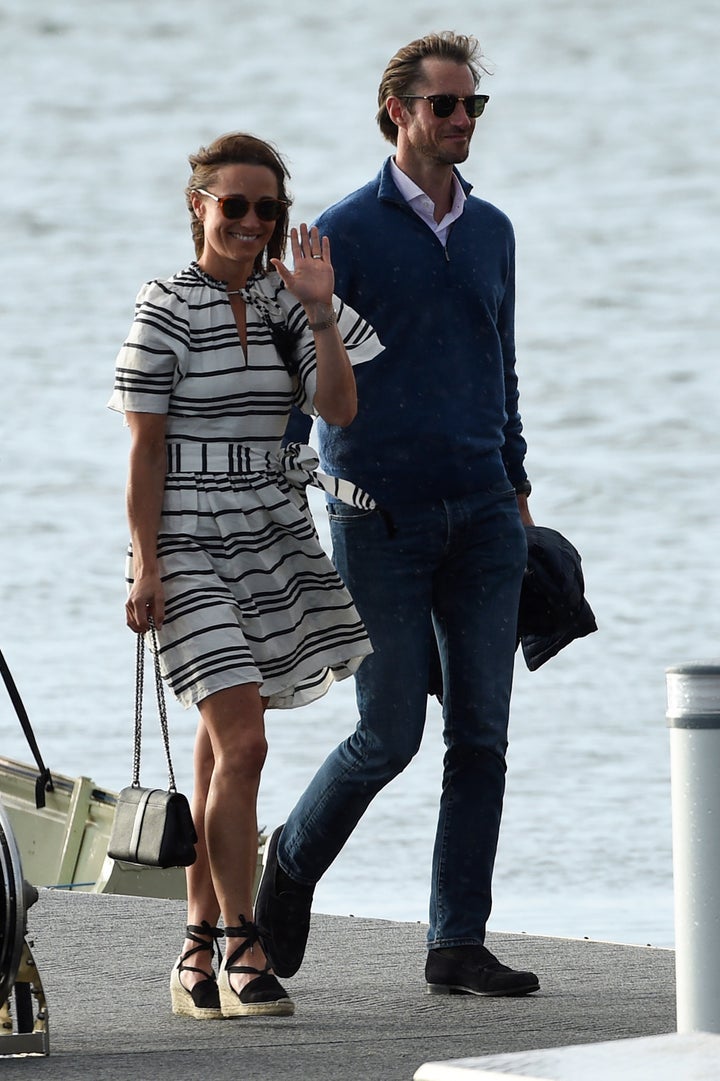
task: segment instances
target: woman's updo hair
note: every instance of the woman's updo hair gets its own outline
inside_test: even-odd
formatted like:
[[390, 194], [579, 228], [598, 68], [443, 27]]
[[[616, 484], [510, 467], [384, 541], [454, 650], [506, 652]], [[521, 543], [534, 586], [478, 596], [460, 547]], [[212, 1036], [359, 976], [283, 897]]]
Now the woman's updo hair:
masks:
[[192, 173], [185, 191], [187, 205], [191, 215], [191, 227], [196, 255], [199, 259], [204, 247], [204, 225], [194, 212], [191, 196], [195, 189], [207, 189], [214, 183], [221, 167], [232, 164], [243, 164], [264, 166], [270, 169], [276, 177], [278, 185], [278, 198], [287, 203], [277, 221], [272, 235], [264, 252], [259, 253], [254, 264], [256, 270], [262, 273], [272, 269], [271, 258], [283, 259], [286, 247], [291, 199], [286, 187], [289, 172], [278, 152], [271, 144], [252, 135], [244, 133], [230, 133], [221, 136], [188, 157]]

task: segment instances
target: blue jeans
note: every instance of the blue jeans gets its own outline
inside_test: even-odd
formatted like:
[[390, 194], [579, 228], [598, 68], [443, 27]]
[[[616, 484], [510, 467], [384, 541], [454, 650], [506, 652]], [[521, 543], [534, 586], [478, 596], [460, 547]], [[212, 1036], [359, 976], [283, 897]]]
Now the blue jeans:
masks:
[[380, 513], [333, 503], [329, 510], [335, 562], [367, 627], [374, 649], [355, 674], [360, 719], [354, 732], [329, 755], [289, 816], [277, 850], [280, 864], [295, 880], [314, 885], [337, 856], [376, 793], [404, 769], [419, 749], [425, 723], [430, 659], [436, 637], [442, 668], [445, 757], [441, 799], [433, 859], [428, 943], [430, 947], [483, 944], [491, 905], [491, 883], [504, 795], [508, 718], [516, 640], [517, 610], [528, 549], [514, 491], [505, 483], [470, 497], [391, 509], [394, 532]]

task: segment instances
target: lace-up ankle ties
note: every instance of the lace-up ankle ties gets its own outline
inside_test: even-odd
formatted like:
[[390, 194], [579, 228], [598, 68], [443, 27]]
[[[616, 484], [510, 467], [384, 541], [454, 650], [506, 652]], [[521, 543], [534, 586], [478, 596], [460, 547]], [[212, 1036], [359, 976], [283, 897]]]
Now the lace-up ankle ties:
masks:
[[[216, 978], [212, 970], [212, 958], [216, 948], [219, 961], [221, 957], [218, 941], [224, 934], [223, 930], [210, 925], [206, 920], [199, 925], [186, 925], [186, 938], [197, 944], [180, 956], [171, 976], [171, 1001], [173, 1013], [198, 1019], [220, 1019], [222, 1015]], [[211, 968], [210, 972], [185, 962], [197, 954], [208, 950], [211, 955]], [[181, 972], [193, 972], [205, 977], [190, 988], [186, 988], [181, 979]]]
[[[223, 1017], [250, 1016], [288, 1016], [294, 1014], [294, 1004], [271, 971], [271, 964], [267, 960], [263, 969], [247, 965], [237, 964], [241, 957], [257, 943], [263, 948], [256, 924], [247, 921], [241, 914], [239, 926], [225, 926], [225, 939], [240, 938], [245, 940], [230, 955], [226, 955], [221, 967], [218, 983]], [[251, 974], [256, 976], [236, 992], [229, 980], [231, 974]]]

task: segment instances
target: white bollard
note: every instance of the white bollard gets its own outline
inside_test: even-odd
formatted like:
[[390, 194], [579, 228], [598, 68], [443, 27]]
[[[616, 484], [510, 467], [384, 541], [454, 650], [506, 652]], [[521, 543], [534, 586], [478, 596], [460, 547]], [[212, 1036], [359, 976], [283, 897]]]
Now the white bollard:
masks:
[[668, 668], [666, 674], [671, 756], [672, 828], [675, 922], [677, 1029], [679, 1033], [701, 1032], [720, 1033], [720, 663], [692, 662]]

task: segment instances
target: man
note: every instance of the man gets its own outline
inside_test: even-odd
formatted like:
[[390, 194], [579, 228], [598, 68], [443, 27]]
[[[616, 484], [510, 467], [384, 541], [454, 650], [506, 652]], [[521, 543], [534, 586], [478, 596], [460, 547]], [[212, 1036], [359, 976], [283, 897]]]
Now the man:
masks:
[[283, 826], [271, 835], [255, 915], [277, 975], [292, 976], [301, 963], [308, 934], [313, 888], [343, 846], [376, 793], [406, 766], [419, 748], [425, 720], [429, 674], [436, 638], [442, 671], [445, 754], [441, 801], [433, 860], [426, 976], [429, 992], [519, 996], [539, 989], [537, 976], [503, 966], [484, 946], [504, 789], [507, 731], [519, 597], [527, 550], [523, 524], [533, 524], [526, 504], [530, 488], [523, 464], [526, 448], [519, 414], [514, 345], [514, 235], [508, 219], [495, 207], [474, 197], [454, 167], [467, 159], [475, 125], [488, 99], [476, 92], [482, 70], [477, 40], [447, 32], [412, 42], [390, 60], [379, 87], [377, 123], [397, 149], [375, 180], [323, 213], [316, 224], [331, 239], [337, 293], [375, 327], [386, 352], [356, 370], [360, 412], [348, 429], [318, 425], [323, 467], [333, 475], [348, 477], [374, 497], [379, 509], [362, 510], [337, 502], [329, 505], [334, 557], [369, 632], [374, 649], [355, 675], [360, 720], [354, 733], [330, 754]]

